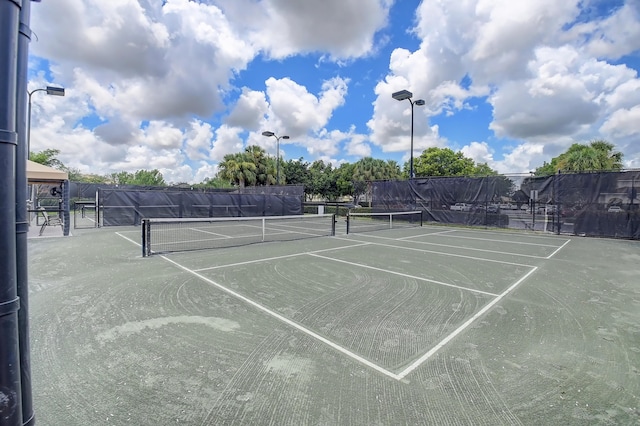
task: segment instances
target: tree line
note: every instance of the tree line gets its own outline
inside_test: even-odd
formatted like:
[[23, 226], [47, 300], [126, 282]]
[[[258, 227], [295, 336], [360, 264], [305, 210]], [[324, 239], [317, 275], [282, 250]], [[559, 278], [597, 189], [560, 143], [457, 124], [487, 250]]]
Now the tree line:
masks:
[[[307, 198], [336, 199], [347, 196], [357, 200], [360, 196], [368, 194], [369, 182], [376, 180], [390, 180], [407, 179], [409, 175], [409, 162], [405, 163], [402, 168], [396, 161], [376, 159], [369, 157], [363, 158], [354, 163], [343, 163], [336, 167], [319, 159], [310, 163], [301, 158], [294, 160], [280, 161], [279, 171], [276, 158], [267, 154], [263, 148], [253, 145], [239, 153], [227, 154], [219, 164], [218, 174], [196, 184], [176, 184], [199, 189], [275, 185], [279, 176], [279, 184], [304, 185]], [[545, 176], [559, 172], [622, 171], [622, 153], [615, 151], [615, 145], [603, 140], [594, 140], [587, 145], [574, 143], [567, 151], [538, 167], [533, 173], [537, 176]], [[448, 148], [431, 147], [423, 151], [414, 161], [414, 170], [416, 177], [448, 176], [496, 176], [500, 174], [485, 163], [477, 163], [460, 152], [456, 152]], [[106, 175], [84, 174], [78, 170], [67, 168], [57, 158], [60, 150], [48, 149], [37, 153], [30, 153], [30, 160], [66, 171], [70, 180], [76, 182], [154, 186], [168, 186], [159, 170], [139, 170], [134, 173], [123, 171]]]

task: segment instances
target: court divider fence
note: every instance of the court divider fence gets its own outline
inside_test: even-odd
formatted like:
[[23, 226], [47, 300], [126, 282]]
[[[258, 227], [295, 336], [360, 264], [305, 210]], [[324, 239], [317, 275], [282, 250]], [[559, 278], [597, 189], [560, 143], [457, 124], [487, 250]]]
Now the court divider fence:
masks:
[[640, 213], [637, 186], [640, 182], [640, 171], [609, 172], [558, 174], [541, 177], [531, 175], [503, 175], [479, 177], [435, 177], [398, 181], [372, 181], [372, 212], [423, 210], [425, 222], [517, 229], [586, 236], [640, 239]]

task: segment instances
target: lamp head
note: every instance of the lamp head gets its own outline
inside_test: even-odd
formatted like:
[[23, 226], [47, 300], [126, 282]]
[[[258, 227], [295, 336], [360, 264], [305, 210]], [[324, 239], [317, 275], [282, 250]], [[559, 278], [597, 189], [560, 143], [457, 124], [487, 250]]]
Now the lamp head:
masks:
[[55, 87], [51, 86], [47, 86], [46, 89], [46, 91], [48, 95], [61, 96], [65, 96], [65, 89], [63, 88]]
[[290, 139], [290, 137], [286, 135], [282, 136], [281, 135], [281, 139]]
[[264, 131], [263, 130], [262, 135], [268, 137], [275, 136], [274, 132], [268, 131]]
[[414, 105], [422, 106], [425, 105], [425, 101], [423, 99], [419, 99], [414, 102]]
[[404, 100], [409, 99], [413, 96], [412, 92], [411, 92], [407, 90], [402, 90], [392, 94], [393, 99], [400, 101]]

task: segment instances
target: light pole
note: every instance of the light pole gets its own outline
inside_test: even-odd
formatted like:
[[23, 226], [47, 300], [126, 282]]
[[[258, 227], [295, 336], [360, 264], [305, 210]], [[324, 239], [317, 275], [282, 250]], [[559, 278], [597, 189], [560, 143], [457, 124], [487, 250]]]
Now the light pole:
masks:
[[32, 90], [28, 92], [28, 115], [27, 138], [27, 160], [30, 155], [30, 141], [31, 121], [31, 117], [32, 105], [31, 98], [33, 94], [39, 91], [45, 91], [48, 95], [59, 96], [65, 96], [65, 89], [51, 86], [46, 86], [46, 88], [41, 88]]
[[421, 99], [416, 100], [412, 102], [413, 93], [407, 90], [402, 90], [392, 94], [393, 99], [400, 101], [409, 100], [411, 107], [411, 136], [410, 159], [410, 179], [413, 179], [415, 176], [414, 172], [413, 153], [413, 145], [414, 123], [414, 105], [422, 106], [425, 105], [425, 101]]
[[276, 184], [279, 185], [280, 183], [280, 165], [279, 156], [280, 158], [279, 151], [279, 140], [282, 139], [289, 139], [289, 136], [285, 135], [278, 137], [274, 132], [268, 131], [264, 131], [263, 130], [262, 135], [268, 137], [275, 137], [277, 142], [277, 156], [276, 160], [277, 168], [277, 173]]

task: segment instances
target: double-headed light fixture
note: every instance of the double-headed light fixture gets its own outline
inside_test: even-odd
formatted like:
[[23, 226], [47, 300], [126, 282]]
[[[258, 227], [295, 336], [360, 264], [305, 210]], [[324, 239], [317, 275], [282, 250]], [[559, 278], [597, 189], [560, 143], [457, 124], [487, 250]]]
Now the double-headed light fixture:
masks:
[[282, 139], [289, 139], [289, 136], [285, 135], [281, 136], [277, 136], [274, 132], [270, 131], [264, 131], [263, 130], [262, 135], [268, 137], [275, 137], [277, 142], [277, 146], [276, 148], [277, 154], [276, 161], [277, 171], [276, 184], [279, 185], [280, 183], [280, 161], [279, 140]]
[[59, 96], [65, 96], [65, 89], [57, 87], [50, 86], [46, 86], [46, 88], [41, 88], [32, 90], [28, 92], [28, 115], [27, 138], [27, 159], [30, 154], [30, 141], [31, 119], [32, 104], [31, 99], [32, 95], [37, 92], [42, 91], [46, 92], [48, 95]]
[[400, 101], [407, 100], [411, 103], [411, 122], [410, 153], [410, 179], [413, 179], [415, 176], [414, 172], [413, 155], [413, 145], [414, 123], [414, 105], [422, 106], [425, 105], [425, 101], [421, 99], [416, 100], [412, 102], [413, 93], [407, 90], [402, 90], [392, 94], [393, 99]]

